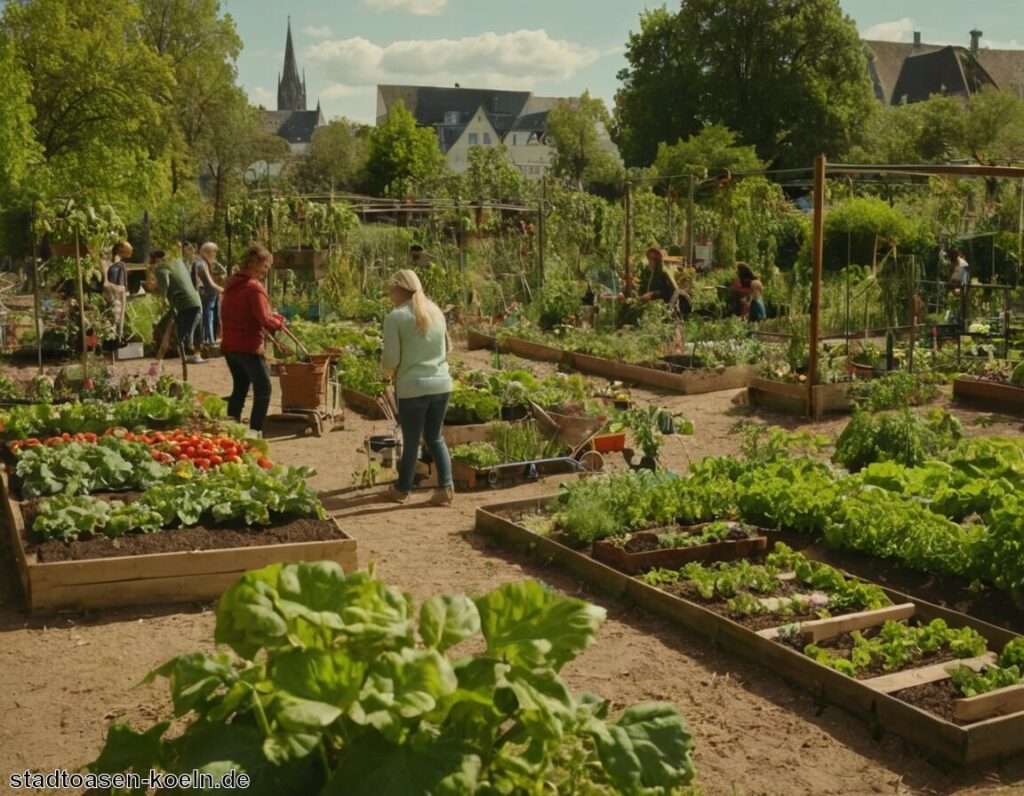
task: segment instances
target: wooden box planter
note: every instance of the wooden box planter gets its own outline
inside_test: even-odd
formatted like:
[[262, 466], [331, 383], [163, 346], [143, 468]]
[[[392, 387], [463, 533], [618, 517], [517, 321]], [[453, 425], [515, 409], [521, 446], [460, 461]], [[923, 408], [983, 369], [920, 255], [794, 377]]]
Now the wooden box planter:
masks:
[[1008, 384], [1004, 384], [967, 377], [959, 377], [954, 380], [953, 387], [953, 398], [958, 402], [993, 411], [1024, 415], [1024, 388]]
[[571, 366], [572, 360], [572, 353], [559, 348], [532, 342], [511, 336], [507, 342], [509, 352], [523, 358], [557, 364], [564, 363]]
[[580, 372], [626, 382], [688, 394], [698, 394], [747, 387], [757, 371], [756, 366], [731, 366], [720, 368], [696, 368], [679, 373], [652, 367], [623, 363], [579, 353], [573, 353], [574, 368]]
[[385, 415], [375, 398], [356, 390], [346, 387], [342, 387], [341, 392], [343, 400], [347, 406], [370, 420], [384, 419]]
[[445, 425], [442, 430], [442, 434], [449, 449], [459, 445], [490, 441], [493, 437], [493, 423], [476, 423], [478, 424], [455, 425]]
[[302, 249], [284, 249], [273, 252], [273, 270], [284, 270], [303, 271], [309, 273], [317, 280], [321, 280], [327, 276], [327, 263], [330, 252], [326, 250]]
[[[967, 765], [1024, 750], [1024, 687], [1011, 687], [994, 698], [998, 705], [963, 705], [973, 700], [954, 700], [954, 709], [961, 715], [993, 716], [993, 710], [1007, 713], [960, 726], [892, 696], [901, 688], [946, 678], [946, 671], [936, 672], [937, 666], [927, 666], [867, 680], [856, 680], [812, 660], [795, 649], [773, 640], [776, 628], [756, 632], [701, 605], [657, 589], [584, 554], [536, 533], [508, 518], [510, 514], [542, 510], [555, 500], [554, 495], [480, 507], [476, 513], [476, 530], [499, 538], [514, 547], [527, 549], [540, 560], [554, 562], [611, 595], [624, 598], [687, 629], [714, 639], [720, 646], [748, 658], [820, 697], [866, 719], [873, 726], [900, 736], [935, 758], [958, 765]], [[801, 623], [801, 630], [819, 638], [828, 635], [813, 626], [833, 622], [842, 632], [876, 626], [885, 618], [913, 617], [925, 622], [941, 618], [951, 625], [973, 627], [995, 648], [1000, 648], [1016, 634], [960, 613], [883, 588], [896, 605], [877, 611], [841, 615], [835, 619]], [[991, 657], [967, 662], [978, 667]]]
[[[799, 415], [807, 415], [807, 385], [787, 383], [753, 376], [748, 387], [748, 394], [752, 405], [788, 414]], [[847, 395], [849, 383], [836, 383], [813, 386], [815, 405], [814, 419], [819, 420], [827, 414], [851, 412], [853, 405]]]
[[739, 540], [730, 540], [705, 544], [684, 548], [655, 550], [643, 552], [631, 553], [616, 545], [603, 540], [595, 541], [592, 546], [592, 554], [593, 558], [629, 574], [639, 574], [655, 568], [678, 569], [694, 561], [726, 561], [744, 557], [762, 552], [767, 549], [767, 537], [761, 535]]
[[26, 548], [26, 531], [20, 502], [13, 499], [6, 469], [0, 467], [0, 486], [9, 530], [29, 613], [35, 615], [67, 610], [95, 609], [139, 605], [215, 600], [246, 571], [278, 562], [298, 563], [303, 561], [334, 560], [348, 572], [357, 569], [356, 542], [344, 533], [333, 518], [322, 521], [333, 526], [337, 539], [228, 548], [159, 553], [41, 563]]
[[[497, 338], [493, 336], [487, 335], [478, 331], [471, 329], [467, 331], [466, 343], [469, 350], [478, 350], [483, 349], [494, 350], [497, 343]], [[503, 352], [508, 351], [507, 346], [500, 346], [499, 349]]]

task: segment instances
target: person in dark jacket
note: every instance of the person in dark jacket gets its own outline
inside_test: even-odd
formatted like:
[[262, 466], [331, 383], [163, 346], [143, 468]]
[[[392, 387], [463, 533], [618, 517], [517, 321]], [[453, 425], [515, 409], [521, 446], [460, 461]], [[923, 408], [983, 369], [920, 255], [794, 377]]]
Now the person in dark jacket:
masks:
[[181, 259], [167, 261], [163, 259], [164, 252], [153, 252], [155, 263], [154, 273], [159, 295], [168, 302], [176, 319], [179, 345], [186, 356], [188, 364], [200, 364], [206, 361], [194, 352], [194, 334], [199, 322], [201, 307], [201, 301], [198, 293], [195, 289], [188, 271]]
[[660, 300], [667, 304], [671, 303], [676, 293], [677, 287], [671, 275], [664, 268], [664, 253], [660, 248], [650, 247], [647, 251], [648, 269], [640, 284], [640, 298], [644, 301]]
[[253, 391], [253, 403], [250, 418], [250, 436], [259, 437], [269, 408], [272, 389], [269, 368], [264, 355], [264, 331], [276, 332], [284, 326], [284, 317], [270, 312], [268, 296], [262, 281], [269, 271], [272, 263], [272, 254], [264, 246], [252, 245], [246, 253], [243, 268], [228, 277], [221, 298], [222, 350], [233, 380], [233, 390], [228, 401], [228, 415], [240, 421], [243, 407], [251, 384]]

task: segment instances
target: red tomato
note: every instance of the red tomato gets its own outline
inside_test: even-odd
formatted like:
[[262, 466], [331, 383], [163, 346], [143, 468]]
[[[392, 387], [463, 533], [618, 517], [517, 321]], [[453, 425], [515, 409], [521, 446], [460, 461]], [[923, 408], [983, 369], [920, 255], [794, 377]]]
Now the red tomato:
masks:
[[210, 457], [210, 463], [214, 466], [218, 466], [222, 464], [224, 460], [220, 455], [215, 454]]
[[273, 466], [272, 462], [271, 462], [265, 458], [260, 458], [257, 462], [258, 466], [264, 469], [271, 469]]
[[151, 456], [154, 461], [161, 461], [163, 455], [158, 451], [151, 451]]
[[190, 444], [184, 447], [184, 453], [188, 455], [195, 455], [196, 451], [195, 447]]
[[240, 457], [234, 454], [230, 454], [224, 457], [225, 462], [232, 463], [240, 463]]
[[207, 458], [198, 458], [193, 463], [202, 469], [206, 470], [210, 468], [211, 464], [210, 460]]
[[177, 461], [181, 462], [182, 461], [190, 461], [189, 457], [187, 455], [181, 454], [175, 457]]

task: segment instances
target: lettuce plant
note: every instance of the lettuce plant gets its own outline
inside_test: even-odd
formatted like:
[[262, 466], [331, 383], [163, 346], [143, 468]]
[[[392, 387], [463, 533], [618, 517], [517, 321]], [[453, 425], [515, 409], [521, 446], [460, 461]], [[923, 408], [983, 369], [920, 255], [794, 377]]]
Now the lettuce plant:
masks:
[[474, 600], [462, 594], [431, 597], [416, 611], [410, 596], [361, 571], [346, 576], [335, 562], [272, 565], [244, 575], [220, 600], [214, 640], [232, 650], [214, 655], [194, 653], [174, 657], [147, 677], [168, 679], [176, 718], [185, 728], [168, 738], [169, 721], [138, 732], [121, 723], [110, 728], [104, 749], [88, 769], [98, 773], [165, 771], [220, 774], [232, 768], [250, 775], [254, 794], [346, 794], [351, 796], [578, 793], [668, 795], [692, 780], [691, 737], [676, 707], [658, 702], [630, 707], [613, 723], [607, 721], [608, 703], [590, 694], [573, 695], [558, 672], [592, 643], [606, 612], [585, 602], [558, 595], [535, 581], [509, 583]]

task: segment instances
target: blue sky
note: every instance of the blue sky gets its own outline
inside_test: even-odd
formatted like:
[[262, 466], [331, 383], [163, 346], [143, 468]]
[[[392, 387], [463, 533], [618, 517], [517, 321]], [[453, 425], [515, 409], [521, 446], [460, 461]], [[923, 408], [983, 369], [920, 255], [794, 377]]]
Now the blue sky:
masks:
[[[277, 6], [258, 0], [225, 0], [224, 7], [234, 18], [246, 47], [239, 61], [240, 79], [253, 101], [271, 108], [276, 107], [276, 79], [282, 63], [287, 15], [291, 14], [293, 35], [300, 67], [305, 68], [311, 107], [318, 97], [328, 118], [342, 116], [369, 123], [375, 116], [375, 87], [379, 82], [526, 89], [548, 96], [575, 96], [587, 89], [610, 105], [618, 84], [616, 74], [625, 64], [623, 53], [629, 31], [637, 29], [641, 11], [661, 4], [639, 0], [310, 0]], [[982, 46], [1024, 48], [1024, 14], [1020, 0], [841, 0], [841, 5], [868, 38], [911, 41], [913, 30], [921, 30], [923, 42], [968, 44], [970, 28], [983, 30]]]

